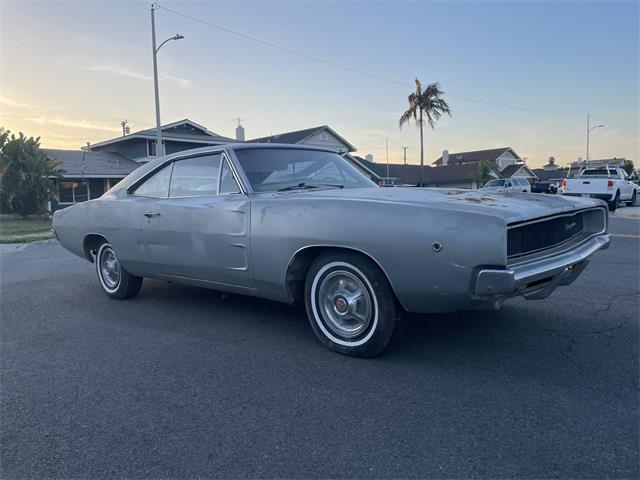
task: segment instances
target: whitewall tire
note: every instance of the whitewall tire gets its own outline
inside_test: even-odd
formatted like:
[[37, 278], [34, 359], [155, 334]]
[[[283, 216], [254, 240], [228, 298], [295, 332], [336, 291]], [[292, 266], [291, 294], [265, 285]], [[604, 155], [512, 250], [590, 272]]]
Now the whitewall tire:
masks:
[[113, 248], [108, 242], [104, 242], [99, 247], [96, 253], [95, 258], [96, 270], [100, 284], [104, 292], [112, 298], [117, 299], [126, 299], [134, 297], [140, 290], [142, 283], [142, 277], [135, 276], [128, 273], [120, 263]]
[[373, 261], [361, 254], [348, 252], [321, 254], [312, 264], [307, 275], [305, 287], [305, 301], [307, 312], [312, 329], [320, 341], [329, 348], [343, 354], [361, 357], [371, 357], [382, 353], [398, 335], [401, 325], [400, 310], [390, 285], [385, 275]]

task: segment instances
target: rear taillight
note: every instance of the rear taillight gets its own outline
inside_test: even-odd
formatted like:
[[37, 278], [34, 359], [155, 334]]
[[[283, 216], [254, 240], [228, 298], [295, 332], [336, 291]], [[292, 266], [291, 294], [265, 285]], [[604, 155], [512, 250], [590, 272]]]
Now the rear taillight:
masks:
[[562, 188], [565, 189], [567, 185], [566, 179], [563, 179], [562, 182]]
[[613, 180], [608, 180], [608, 181], [607, 185], [608, 189], [612, 189], [614, 185], [614, 184]]

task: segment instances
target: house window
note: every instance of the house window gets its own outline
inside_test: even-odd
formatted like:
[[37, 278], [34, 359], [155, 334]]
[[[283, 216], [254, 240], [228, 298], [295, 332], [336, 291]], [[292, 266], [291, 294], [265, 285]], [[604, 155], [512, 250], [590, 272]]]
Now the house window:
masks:
[[89, 186], [87, 180], [61, 180], [58, 182], [59, 200], [60, 203], [77, 203], [87, 201], [89, 196]]

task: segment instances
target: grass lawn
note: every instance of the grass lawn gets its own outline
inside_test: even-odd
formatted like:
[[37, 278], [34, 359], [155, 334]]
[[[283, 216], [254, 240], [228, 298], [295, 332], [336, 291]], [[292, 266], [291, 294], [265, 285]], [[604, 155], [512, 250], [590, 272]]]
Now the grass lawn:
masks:
[[0, 244], [13, 243], [25, 243], [37, 240], [49, 239], [53, 236], [50, 231], [51, 225], [51, 219], [9, 219], [11, 220], [0, 219]]

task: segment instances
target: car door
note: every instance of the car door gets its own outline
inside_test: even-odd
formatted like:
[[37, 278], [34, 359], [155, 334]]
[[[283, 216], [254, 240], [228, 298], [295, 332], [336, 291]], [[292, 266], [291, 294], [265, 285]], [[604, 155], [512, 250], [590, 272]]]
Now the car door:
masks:
[[156, 276], [164, 278], [190, 279], [246, 287], [253, 287], [253, 277], [250, 267], [249, 221], [250, 199], [242, 193], [225, 157], [221, 152], [175, 160], [170, 166], [170, 179], [166, 195], [150, 199], [145, 206], [143, 225], [143, 235], [148, 268]]

